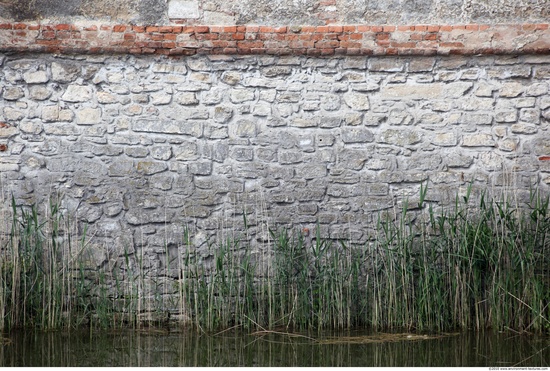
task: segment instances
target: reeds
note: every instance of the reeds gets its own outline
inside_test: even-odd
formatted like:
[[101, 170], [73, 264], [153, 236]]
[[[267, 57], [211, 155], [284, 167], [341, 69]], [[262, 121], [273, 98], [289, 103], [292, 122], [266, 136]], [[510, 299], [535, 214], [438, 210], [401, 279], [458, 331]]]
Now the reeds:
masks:
[[0, 324], [1, 329], [23, 326], [34, 326], [46, 329], [57, 328], [67, 321], [69, 309], [80, 307], [79, 299], [85, 295], [86, 288], [75, 277], [76, 270], [68, 269], [74, 265], [79, 254], [80, 241], [73, 241], [74, 234], [68, 233], [71, 228], [69, 221], [63, 220], [56, 203], [52, 202], [46, 206], [47, 219], [43, 220], [36, 208], [18, 210], [12, 198], [12, 218], [9, 236], [1, 246], [0, 271], [0, 303], [3, 315]]
[[550, 330], [550, 309], [549, 244], [550, 231], [549, 198], [532, 191], [528, 205], [520, 207], [505, 198], [493, 199], [483, 192], [473, 201], [471, 184], [463, 197], [457, 196], [453, 207], [437, 210], [425, 201], [427, 186], [422, 184], [419, 203], [410, 208], [406, 199], [398, 212], [379, 215], [373, 234], [367, 243], [358, 245], [348, 241], [334, 241], [320, 238], [319, 230], [310, 242], [301, 233], [285, 230], [271, 231], [272, 256], [268, 270], [260, 271], [247, 263], [249, 241], [230, 242], [211, 247], [217, 254], [214, 275], [200, 270], [201, 264], [198, 260], [188, 265], [187, 296], [193, 298], [188, 306], [195, 309], [192, 315], [201, 326], [209, 329], [239, 325], [260, 328], [334, 329], [362, 326], [377, 329], [404, 329], [422, 331], [484, 330], [489, 328], [522, 332], [544, 332]]
[[29, 326], [55, 328], [88, 324], [106, 327], [134, 326], [142, 320], [156, 324], [177, 317], [203, 331], [237, 327], [260, 330], [273, 329], [338, 329], [364, 326], [374, 329], [405, 329], [409, 331], [448, 331], [489, 328], [519, 332], [546, 332], [550, 330], [550, 219], [549, 198], [533, 191], [527, 205], [517, 206], [504, 197], [495, 199], [482, 192], [474, 201], [471, 187], [448, 208], [437, 208], [426, 201], [427, 187], [422, 184], [419, 203], [412, 205], [406, 201], [393, 213], [380, 213], [367, 243], [321, 239], [320, 227], [312, 237], [306, 237], [301, 231], [271, 230], [268, 241], [261, 244], [249, 237], [245, 215], [244, 228], [209, 244], [206, 252], [193, 246], [191, 232], [185, 228], [176, 256], [166, 245], [163, 272], [149, 270], [150, 259], [143, 247], [127, 247], [122, 255], [95, 269], [90, 268], [85, 258], [90, 252], [89, 237], [75, 230], [74, 226], [52, 201], [43, 220], [35, 207], [23, 210], [12, 204], [11, 228], [1, 247], [0, 272], [1, 327]]

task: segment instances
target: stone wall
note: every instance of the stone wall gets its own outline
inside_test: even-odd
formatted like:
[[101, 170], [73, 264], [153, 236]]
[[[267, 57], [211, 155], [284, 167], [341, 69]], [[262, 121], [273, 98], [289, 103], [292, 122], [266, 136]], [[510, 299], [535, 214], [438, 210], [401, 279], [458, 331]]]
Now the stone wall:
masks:
[[[159, 265], [167, 242], [171, 249], [181, 244], [184, 227], [191, 228], [194, 246], [204, 246], [226, 232], [247, 234], [255, 241], [267, 241], [269, 228], [288, 227], [312, 232], [318, 224], [323, 237], [365, 241], [380, 211], [394, 213], [406, 198], [413, 209], [422, 183], [429, 182], [428, 200], [436, 208], [450, 204], [472, 181], [476, 190], [486, 189], [497, 193], [504, 189], [513, 191], [519, 201], [526, 201], [531, 187], [548, 192], [550, 181], [550, 57], [546, 55], [459, 57], [365, 57], [247, 56], [222, 55], [169, 58], [161, 56], [67, 56], [16, 54], [0, 56], [0, 174], [5, 210], [12, 193], [18, 205], [45, 205], [49, 197], [62, 195], [62, 209], [87, 227], [93, 246], [97, 246], [97, 265], [137, 249]], [[243, 214], [249, 227], [245, 231]]]
[[215, 25], [258, 24], [273, 26], [287, 25], [362, 24], [395, 24], [474, 23], [532, 23], [547, 22], [550, 12], [550, 2], [546, 0], [300, 0], [250, 0], [232, 1], [210, 0], [11, 0], [2, 0], [0, 4], [0, 18], [19, 21], [28, 20], [60, 19], [67, 23], [79, 20], [100, 20], [123, 23], [166, 25], [175, 20], [188, 23]]
[[288, 227], [312, 239], [317, 228], [322, 237], [362, 243], [371, 238], [378, 215], [398, 215], [405, 201], [414, 217], [422, 186], [429, 185], [426, 201], [436, 210], [449, 206], [471, 186], [475, 198], [485, 191], [497, 196], [505, 192], [520, 204], [528, 201], [532, 188], [550, 194], [550, 0], [268, 0], [246, 1], [196, 0], [0, 0], [0, 200], [0, 241], [9, 229], [11, 196], [19, 208], [34, 205], [44, 214], [53, 198], [80, 235], [87, 233], [89, 279], [99, 283], [93, 271], [120, 269], [123, 280], [130, 280], [129, 271], [139, 267], [157, 289], [142, 289], [144, 295], [156, 296], [160, 286], [171, 288], [181, 275], [179, 262], [169, 261], [180, 253], [188, 229], [192, 251], [207, 268], [214, 262], [208, 244], [230, 237], [250, 239], [253, 254], [266, 251], [271, 231]]

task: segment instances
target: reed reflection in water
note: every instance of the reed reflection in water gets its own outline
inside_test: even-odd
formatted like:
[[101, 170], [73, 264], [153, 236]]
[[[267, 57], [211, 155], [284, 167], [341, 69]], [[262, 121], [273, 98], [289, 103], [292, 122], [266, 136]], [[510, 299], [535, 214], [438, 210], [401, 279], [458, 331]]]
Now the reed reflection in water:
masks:
[[16, 332], [4, 337], [9, 339], [1, 349], [0, 366], [36, 367], [85, 366], [154, 367], [199, 366], [204, 367], [227, 366], [274, 366], [375, 367], [438, 366], [442, 367], [533, 366], [550, 366], [550, 339], [546, 337], [522, 336], [511, 334], [471, 333], [442, 337], [438, 339], [357, 344], [346, 341], [324, 344], [319, 342], [322, 338], [344, 336], [364, 336], [368, 333], [351, 333], [315, 335], [313, 339], [271, 333], [257, 335], [229, 332], [214, 336], [189, 332], [173, 332], [159, 330], [91, 332], [82, 331], [41, 333], [37, 332]]

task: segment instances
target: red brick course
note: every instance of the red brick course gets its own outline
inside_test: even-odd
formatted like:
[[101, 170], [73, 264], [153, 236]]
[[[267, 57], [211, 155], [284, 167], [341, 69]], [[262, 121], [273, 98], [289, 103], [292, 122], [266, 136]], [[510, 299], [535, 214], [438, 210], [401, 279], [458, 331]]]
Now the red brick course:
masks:
[[0, 52], [32, 52], [97, 54], [108, 53], [180, 55], [207, 54], [255, 54], [323, 56], [328, 55], [427, 55], [522, 54], [550, 54], [550, 24], [525, 24], [491, 25], [472, 24], [464, 25], [345, 25], [272, 27], [259, 25], [213, 26], [204, 25], [144, 26], [118, 24], [110, 25], [43, 24], [18, 22], [0, 24]]

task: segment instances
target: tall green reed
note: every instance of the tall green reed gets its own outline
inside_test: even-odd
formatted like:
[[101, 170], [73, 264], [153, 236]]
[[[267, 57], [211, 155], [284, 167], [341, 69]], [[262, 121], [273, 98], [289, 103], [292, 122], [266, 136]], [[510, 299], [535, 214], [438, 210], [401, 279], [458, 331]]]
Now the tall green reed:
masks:
[[3, 314], [0, 324], [1, 329], [22, 326], [34, 326], [46, 329], [60, 327], [69, 323], [72, 309], [81, 312], [87, 309], [75, 298], [75, 293], [85, 295], [82, 281], [75, 266], [75, 261], [83, 247], [83, 240], [75, 240], [70, 232], [72, 228], [71, 221], [61, 214], [57, 202], [52, 200], [46, 207], [47, 218], [43, 218], [35, 206], [27, 209], [17, 207], [13, 197], [11, 203], [11, 223], [9, 232], [1, 247], [0, 268], [1, 292], [0, 299], [3, 309]]
[[472, 184], [446, 209], [427, 201], [427, 184], [421, 184], [418, 204], [406, 200], [393, 212], [380, 213], [367, 241], [360, 244], [322, 238], [320, 224], [313, 235], [283, 228], [269, 231], [268, 239], [260, 244], [255, 240], [245, 211], [242, 227], [209, 242], [207, 249], [194, 247], [191, 229], [185, 228], [175, 254], [165, 241], [163, 270], [151, 270], [151, 258], [142, 246], [126, 246], [122, 255], [93, 270], [85, 260], [90, 248], [86, 234], [75, 232], [75, 222], [61, 212], [57, 202], [50, 202], [43, 218], [35, 207], [21, 208], [12, 203], [12, 217], [8, 237], [1, 245], [0, 272], [0, 299], [3, 329], [21, 326], [55, 328], [91, 324], [105, 327], [136, 326], [143, 317], [151, 324], [160, 324], [172, 314], [206, 332], [236, 326], [251, 329], [317, 329], [365, 326], [375, 329], [403, 329], [423, 331], [441, 331], [494, 328], [501, 330], [541, 332], [550, 330], [549, 236], [550, 232], [549, 198], [534, 190], [526, 206], [519, 206], [506, 197], [491, 197], [486, 193], [475, 194]]
[[[457, 196], [453, 207], [437, 209], [426, 201], [427, 185], [421, 184], [419, 204], [410, 205], [406, 199], [398, 212], [381, 214], [369, 241], [360, 245], [347, 241], [333, 241], [321, 238], [318, 227], [315, 237], [308, 240], [302, 233], [287, 230], [271, 231], [272, 258], [267, 274], [255, 271], [254, 265], [245, 270], [253, 279], [247, 278], [246, 295], [251, 295], [251, 306], [240, 305], [246, 298], [239, 292], [228, 290], [228, 281], [235, 287], [244, 287], [244, 275], [234, 267], [241, 266], [249, 248], [247, 240], [240, 240], [237, 247], [228, 241], [217, 249], [215, 274], [209, 278], [206, 272], [190, 278], [206, 285], [202, 291], [190, 289], [187, 297], [203, 292], [204, 310], [222, 312], [222, 307], [235, 308], [219, 315], [213, 314], [204, 327], [242, 325], [263, 328], [290, 328], [311, 329], [365, 326], [377, 329], [398, 328], [439, 331], [494, 328], [504, 330], [543, 332], [549, 329], [550, 282], [548, 276], [548, 236], [550, 232], [549, 198], [532, 191], [530, 202], [525, 208], [514, 205], [507, 197], [492, 198], [482, 191], [474, 203], [471, 184], [463, 196]], [[193, 316], [202, 315], [196, 305]]]

